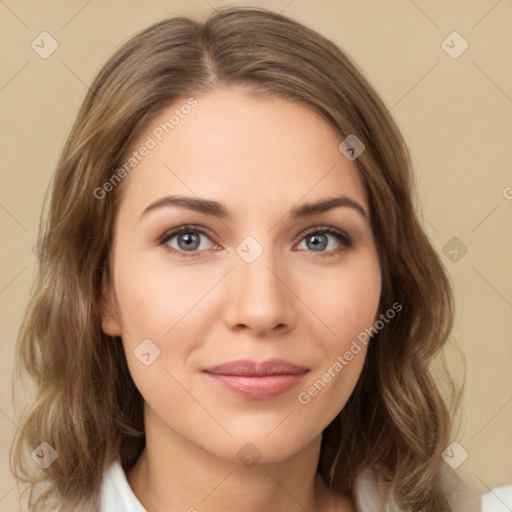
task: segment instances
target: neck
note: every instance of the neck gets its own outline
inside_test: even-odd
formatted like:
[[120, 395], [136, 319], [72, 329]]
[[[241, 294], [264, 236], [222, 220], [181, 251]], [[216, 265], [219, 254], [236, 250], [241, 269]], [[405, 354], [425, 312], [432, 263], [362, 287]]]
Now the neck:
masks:
[[146, 448], [135, 465], [127, 474], [128, 481], [136, 496], [148, 512], [180, 511], [195, 512], [203, 510], [210, 512], [223, 512], [227, 510], [243, 510], [247, 512], [259, 512], [269, 510], [276, 512], [301, 512], [312, 510], [324, 512], [338, 511], [343, 512], [353, 511], [350, 500], [328, 490], [322, 479], [316, 472], [319, 456], [321, 437], [316, 438], [288, 459], [272, 463], [258, 463], [249, 467], [240, 462], [221, 458], [188, 441], [174, 431], [165, 428], [165, 436], [162, 427], [152, 423], [152, 427], [146, 430]]

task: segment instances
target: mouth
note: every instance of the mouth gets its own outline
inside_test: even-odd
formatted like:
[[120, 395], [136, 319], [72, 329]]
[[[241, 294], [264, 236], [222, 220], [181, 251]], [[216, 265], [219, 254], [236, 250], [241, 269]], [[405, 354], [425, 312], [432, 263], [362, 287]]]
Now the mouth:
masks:
[[242, 397], [250, 399], [269, 399], [283, 394], [297, 385], [310, 370], [306, 367], [279, 359], [267, 360], [269, 361], [257, 362], [246, 360], [242, 360], [225, 363], [207, 368], [203, 372], [223, 389]]

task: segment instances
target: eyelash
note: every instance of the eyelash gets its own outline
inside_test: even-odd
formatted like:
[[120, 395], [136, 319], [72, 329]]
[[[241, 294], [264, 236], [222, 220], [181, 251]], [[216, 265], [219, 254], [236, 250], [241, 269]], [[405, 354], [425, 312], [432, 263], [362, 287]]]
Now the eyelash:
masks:
[[[193, 258], [201, 256], [201, 251], [192, 251], [190, 252], [178, 250], [167, 245], [172, 238], [185, 233], [197, 233], [208, 237], [212, 242], [216, 243], [208, 233], [199, 226], [189, 225], [184, 225], [166, 232], [158, 240], [158, 244], [164, 246], [168, 250], [185, 258]], [[322, 257], [331, 257], [344, 252], [353, 246], [352, 240], [346, 233], [330, 226], [316, 226], [307, 230], [301, 237], [300, 243], [308, 236], [314, 234], [328, 234], [334, 236], [341, 244], [341, 248], [335, 250], [325, 251], [319, 251], [318, 254]], [[316, 251], [305, 251], [314, 253]]]

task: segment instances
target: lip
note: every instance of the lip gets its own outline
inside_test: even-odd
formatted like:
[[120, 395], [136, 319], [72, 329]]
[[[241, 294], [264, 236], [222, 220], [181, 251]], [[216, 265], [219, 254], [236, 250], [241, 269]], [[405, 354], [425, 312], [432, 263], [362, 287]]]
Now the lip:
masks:
[[310, 369], [281, 359], [273, 359], [268, 361], [257, 362], [249, 360], [241, 360], [224, 363], [203, 370], [211, 379], [223, 388], [240, 396], [253, 399], [267, 399], [279, 396], [297, 385]]

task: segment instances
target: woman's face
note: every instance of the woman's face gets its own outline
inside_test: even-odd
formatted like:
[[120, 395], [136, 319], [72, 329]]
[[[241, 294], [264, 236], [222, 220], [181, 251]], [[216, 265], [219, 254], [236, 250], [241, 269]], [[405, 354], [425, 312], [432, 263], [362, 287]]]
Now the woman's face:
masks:
[[[319, 438], [322, 431], [342, 409], [358, 381], [366, 353], [364, 330], [374, 325], [381, 291], [380, 265], [370, 224], [368, 198], [355, 166], [337, 149], [342, 139], [311, 109], [283, 99], [254, 97], [239, 88], [216, 89], [187, 103], [187, 97], [162, 112], [135, 145], [137, 163], [126, 177], [114, 232], [111, 283], [105, 281], [104, 294], [115, 297], [110, 315], [104, 316], [103, 329], [109, 335], [121, 335], [131, 374], [146, 403], [146, 427], [181, 438], [217, 456], [232, 460], [253, 456], [269, 463], [285, 459]], [[309, 206], [338, 198], [329, 208]], [[180, 234], [172, 231], [185, 225], [189, 226]]]

